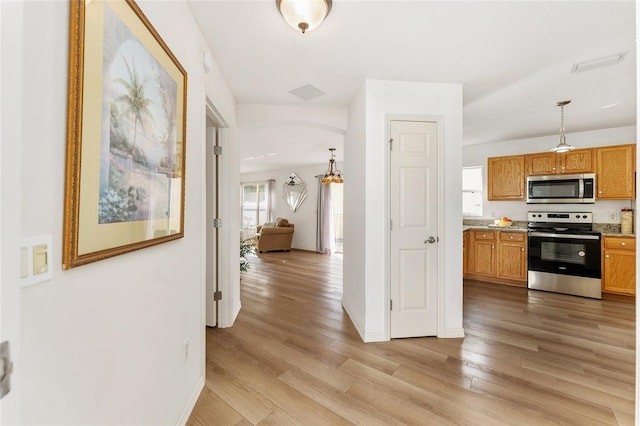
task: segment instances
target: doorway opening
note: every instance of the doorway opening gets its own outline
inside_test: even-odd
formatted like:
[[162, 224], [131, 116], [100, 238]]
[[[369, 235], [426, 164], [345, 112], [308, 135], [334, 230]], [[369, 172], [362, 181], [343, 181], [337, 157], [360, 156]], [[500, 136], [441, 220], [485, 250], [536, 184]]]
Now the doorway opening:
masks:
[[316, 251], [325, 254], [343, 254], [343, 183], [322, 183], [322, 175], [316, 176], [318, 183], [317, 211], [316, 216]]
[[331, 185], [332, 211], [335, 242], [334, 240], [335, 253], [343, 254], [343, 241], [344, 237], [343, 230], [343, 184], [332, 183]]

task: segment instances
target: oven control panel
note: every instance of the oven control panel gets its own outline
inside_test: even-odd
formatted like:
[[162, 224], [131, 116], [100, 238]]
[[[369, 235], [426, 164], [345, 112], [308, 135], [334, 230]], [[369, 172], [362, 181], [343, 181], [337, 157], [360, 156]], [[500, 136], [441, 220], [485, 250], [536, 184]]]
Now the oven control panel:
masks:
[[593, 223], [593, 216], [591, 212], [550, 212], [530, 211], [528, 214], [528, 222], [542, 222], [565, 223]]

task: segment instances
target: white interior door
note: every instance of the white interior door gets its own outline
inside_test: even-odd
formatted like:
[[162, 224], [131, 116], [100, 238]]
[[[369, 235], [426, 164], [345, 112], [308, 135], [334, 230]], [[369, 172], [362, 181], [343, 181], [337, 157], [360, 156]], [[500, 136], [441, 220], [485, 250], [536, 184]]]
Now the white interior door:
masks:
[[206, 138], [206, 325], [212, 327], [217, 326], [217, 314], [218, 302], [214, 300], [214, 295], [218, 288], [218, 239], [219, 229], [215, 227], [214, 219], [218, 217], [218, 207], [217, 196], [218, 192], [217, 163], [217, 157], [214, 153], [214, 147], [217, 143], [217, 129], [212, 121], [208, 117], [207, 121]]
[[437, 335], [437, 320], [438, 206], [438, 124], [433, 122], [392, 121], [390, 126], [391, 134], [390, 169], [390, 216], [391, 220], [390, 243], [390, 293], [391, 299], [390, 332], [392, 338]]

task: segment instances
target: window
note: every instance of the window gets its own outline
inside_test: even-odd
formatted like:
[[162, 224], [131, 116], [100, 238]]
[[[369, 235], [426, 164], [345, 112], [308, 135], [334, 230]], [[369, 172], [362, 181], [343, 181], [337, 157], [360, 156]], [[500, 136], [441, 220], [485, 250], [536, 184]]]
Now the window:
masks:
[[483, 192], [482, 166], [474, 166], [472, 167], [463, 167], [462, 173], [463, 207], [463, 216], [472, 216], [481, 217], [482, 215], [483, 199]]
[[259, 182], [245, 183], [241, 184], [241, 188], [242, 192], [241, 197], [242, 201], [241, 212], [241, 227], [254, 227], [270, 220], [271, 220], [271, 195], [272, 181], [266, 181], [264, 182]]

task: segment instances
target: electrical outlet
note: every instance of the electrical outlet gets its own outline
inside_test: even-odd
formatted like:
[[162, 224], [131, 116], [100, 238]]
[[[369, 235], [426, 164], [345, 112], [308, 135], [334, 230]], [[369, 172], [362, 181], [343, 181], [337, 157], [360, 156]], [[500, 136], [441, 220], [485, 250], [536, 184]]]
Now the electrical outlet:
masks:
[[617, 211], [613, 210], [609, 211], [609, 221], [613, 223], [615, 223], [619, 221]]
[[187, 361], [189, 357], [190, 347], [190, 339], [188, 338], [186, 338], [184, 342], [184, 361]]

